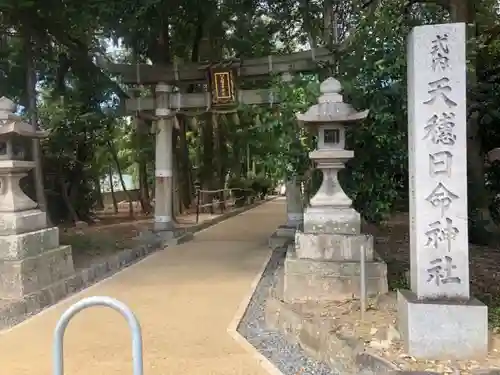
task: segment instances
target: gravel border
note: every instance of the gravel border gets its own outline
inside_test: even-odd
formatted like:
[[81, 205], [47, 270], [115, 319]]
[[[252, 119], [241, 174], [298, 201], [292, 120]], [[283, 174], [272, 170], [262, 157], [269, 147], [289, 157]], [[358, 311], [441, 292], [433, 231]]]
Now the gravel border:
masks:
[[277, 270], [283, 266], [286, 253], [286, 247], [281, 247], [274, 250], [258, 284], [243, 317], [238, 326], [237, 331], [264, 356], [271, 362], [285, 375], [340, 375], [341, 371], [334, 371], [325, 363], [312, 359], [302, 350], [298, 344], [293, 344], [288, 342], [281, 333], [267, 328], [265, 321], [265, 315], [264, 310], [266, 301], [269, 295], [269, 291], [277, 284]]

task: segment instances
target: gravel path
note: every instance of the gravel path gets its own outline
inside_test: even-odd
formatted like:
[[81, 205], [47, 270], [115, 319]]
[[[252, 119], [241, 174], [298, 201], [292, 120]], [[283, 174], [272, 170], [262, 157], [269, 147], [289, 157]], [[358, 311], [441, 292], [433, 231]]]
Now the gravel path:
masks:
[[325, 364], [308, 357], [299, 345], [288, 343], [281, 333], [268, 329], [265, 323], [264, 312], [265, 302], [268, 296], [270, 288], [275, 286], [277, 279], [277, 270], [283, 265], [286, 248], [282, 248], [274, 251], [252, 298], [245, 314], [238, 328], [239, 333], [243, 336], [263, 355], [271, 361], [285, 375], [337, 375], [341, 372], [334, 371]]

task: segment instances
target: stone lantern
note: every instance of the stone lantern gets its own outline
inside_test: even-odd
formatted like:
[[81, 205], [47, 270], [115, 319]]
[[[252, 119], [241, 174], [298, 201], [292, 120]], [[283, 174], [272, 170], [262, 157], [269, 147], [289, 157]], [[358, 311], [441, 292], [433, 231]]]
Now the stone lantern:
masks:
[[343, 102], [340, 83], [335, 78], [329, 78], [320, 85], [321, 94], [317, 104], [310, 107], [306, 113], [297, 115], [299, 123], [318, 134], [318, 148], [309, 154], [323, 174], [322, 185], [305, 210], [303, 231], [295, 231], [295, 248], [288, 251], [285, 262], [283, 279], [283, 300], [288, 303], [311, 301], [337, 301], [359, 296], [360, 288], [360, 260], [364, 252], [366, 263], [366, 272], [370, 277], [367, 283], [367, 292], [372, 295], [387, 292], [387, 272], [385, 263], [378, 260], [373, 250], [373, 236], [360, 234], [360, 214], [351, 207], [352, 201], [345, 193], [339, 183], [337, 173], [344, 168], [346, 162], [354, 157], [354, 152], [345, 149], [345, 137], [347, 128], [366, 118], [369, 110], [358, 112], [350, 105]]
[[[15, 114], [16, 106], [12, 101], [7, 98], [3, 97], [0, 100], [0, 177], [2, 186], [0, 192], [0, 211], [3, 217], [2, 222], [7, 226], [6, 220], [10, 219], [10, 215], [5, 216], [5, 213], [10, 213], [35, 209], [38, 205], [22, 191], [19, 185], [21, 179], [26, 176], [29, 171], [35, 167], [35, 162], [31, 161], [25, 160], [25, 144], [29, 139], [45, 137], [45, 133], [41, 131], [33, 131], [31, 124], [23, 122], [21, 118]], [[37, 224], [41, 228], [46, 227], [46, 217]]]
[[345, 138], [347, 128], [354, 125], [367, 117], [369, 111], [356, 112], [349, 104], [343, 102], [340, 83], [335, 78], [329, 78], [320, 85], [321, 94], [317, 104], [310, 107], [306, 113], [296, 115], [300, 123], [318, 135], [317, 148], [308, 155], [316, 164], [318, 169], [322, 170], [323, 178], [322, 185], [316, 194], [310, 201], [310, 205], [304, 215], [304, 231], [318, 233], [342, 233], [349, 234], [360, 232], [360, 215], [351, 207], [352, 203], [351, 199], [346, 195], [338, 181], [338, 172], [344, 168], [346, 162], [354, 157], [354, 152], [350, 150], [345, 150]]
[[26, 160], [24, 145], [29, 144], [31, 139], [45, 137], [45, 132], [39, 131], [34, 131], [31, 125], [24, 122], [15, 112], [16, 106], [9, 98], [1, 97], [0, 102], [0, 299], [21, 299], [30, 294], [38, 292], [67, 277], [74, 273], [71, 250], [71, 246], [59, 246], [59, 232], [57, 227], [47, 228], [47, 220], [45, 212], [38, 209], [38, 205], [23, 192], [19, 184], [21, 179], [35, 166], [35, 162]]

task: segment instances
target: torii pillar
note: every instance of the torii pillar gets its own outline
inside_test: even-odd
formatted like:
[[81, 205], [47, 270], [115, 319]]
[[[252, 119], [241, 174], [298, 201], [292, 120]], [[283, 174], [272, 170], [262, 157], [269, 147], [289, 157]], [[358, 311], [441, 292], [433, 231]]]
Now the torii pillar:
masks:
[[156, 125], [156, 130], [155, 135], [156, 139], [155, 156], [155, 194], [154, 217], [154, 232], [171, 232], [172, 236], [167, 237], [173, 237], [173, 231], [175, 228], [172, 216], [173, 186], [173, 157], [172, 142], [173, 120], [175, 112], [170, 110], [169, 99], [169, 94], [171, 91], [171, 86], [160, 81], [156, 86], [156, 102], [155, 115], [158, 119]]

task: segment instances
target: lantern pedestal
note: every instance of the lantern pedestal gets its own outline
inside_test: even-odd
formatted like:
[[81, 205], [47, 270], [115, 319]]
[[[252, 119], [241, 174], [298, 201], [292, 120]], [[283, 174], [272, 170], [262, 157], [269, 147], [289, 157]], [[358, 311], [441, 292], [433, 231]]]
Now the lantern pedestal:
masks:
[[21, 179], [27, 176], [28, 172], [35, 167], [35, 163], [30, 161], [8, 160], [2, 160], [0, 163], [0, 177], [1, 181], [0, 196], [0, 212], [23, 211], [37, 208], [37, 203], [28, 197], [21, 189], [19, 184]]
[[344, 192], [338, 180], [338, 173], [345, 167], [345, 163], [354, 156], [354, 152], [347, 150], [317, 150], [310, 153], [309, 156], [315, 162], [318, 169], [320, 169], [323, 175], [323, 180], [319, 189], [315, 195], [310, 201], [310, 207], [307, 207], [304, 214], [304, 233], [336, 233], [355, 234], [360, 233], [360, 215], [351, 207], [352, 201]]

